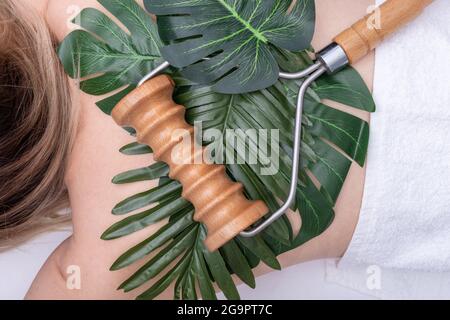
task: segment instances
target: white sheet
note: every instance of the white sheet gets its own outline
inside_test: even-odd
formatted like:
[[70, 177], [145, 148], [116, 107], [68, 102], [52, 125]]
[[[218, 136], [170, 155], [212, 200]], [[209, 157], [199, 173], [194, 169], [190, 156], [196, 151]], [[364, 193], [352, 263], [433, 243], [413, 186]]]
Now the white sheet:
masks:
[[[450, 0], [436, 0], [418, 19], [381, 45], [377, 51], [374, 88], [374, 95], [378, 108], [372, 119], [367, 175], [362, 208], [358, 225], [349, 249], [339, 263], [328, 268], [328, 279], [383, 298], [450, 298], [450, 262]], [[374, 281], [374, 276], [379, 276], [381, 280], [377, 285]]]

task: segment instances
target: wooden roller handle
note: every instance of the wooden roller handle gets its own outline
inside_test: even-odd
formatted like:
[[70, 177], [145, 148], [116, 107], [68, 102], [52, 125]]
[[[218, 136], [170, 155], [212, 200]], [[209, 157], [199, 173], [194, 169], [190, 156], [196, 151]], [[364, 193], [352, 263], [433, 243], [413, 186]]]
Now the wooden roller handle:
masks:
[[388, 0], [379, 7], [379, 14], [381, 25], [379, 26], [374, 25], [373, 14], [368, 15], [337, 36], [334, 41], [342, 47], [346, 53], [351, 64], [356, 62], [365, 56], [377, 46], [387, 36], [391, 34], [410, 21], [419, 15], [433, 0]]
[[112, 113], [114, 120], [121, 126], [136, 128], [138, 141], [151, 147], [154, 153], [155, 160], [164, 162], [169, 165], [171, 178], [180, 181], [183, 187], [182, 196], [193, 204], [195, 208], [194, 219], [205, 224], [208, 230], [208, 235], [205, 241], [206, 247], [211, 251], [218, 249], [242, 231], [268, 213], [268, 208], [263, 201], [250, 201], [243, 195], [243, 186], [239, 183], [233, 182], [226, 174], [225, 165], [209, 164], [204, 162], [205, 149], [197, 145], [194, 135], [194, 128], [185, 121], [185, 108], [175, 103], [172, 98], [174, 83], [168, 75], [162, 75], [148, 81], [121, 100]]

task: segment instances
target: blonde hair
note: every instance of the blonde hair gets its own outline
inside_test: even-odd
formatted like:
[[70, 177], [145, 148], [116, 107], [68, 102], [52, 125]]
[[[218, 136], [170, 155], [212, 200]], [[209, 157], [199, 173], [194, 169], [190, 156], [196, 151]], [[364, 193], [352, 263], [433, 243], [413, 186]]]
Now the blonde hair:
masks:
[[61, 209], [67, 207], [67, 192], [64, 181], [65, 167], [72, 144], [75, 130], [74, 112], [71, 103], [68, 81], [60, 65], [55, 49], [55, 42], [44, 19], [35, 11], [14, 0], [0, 0], [0, 249], [8, 247], [37, 233], [69, 219], [67, 213], [62, 214]]

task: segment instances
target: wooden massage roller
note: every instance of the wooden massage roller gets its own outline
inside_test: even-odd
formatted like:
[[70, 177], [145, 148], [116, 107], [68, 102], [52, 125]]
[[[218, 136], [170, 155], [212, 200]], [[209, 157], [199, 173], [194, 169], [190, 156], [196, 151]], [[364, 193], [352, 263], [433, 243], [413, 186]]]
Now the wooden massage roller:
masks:
[[[208, 235], [205, 242], [208, 249], [214, 251], [239, 234], [247, 237], [254, 236], [283, 214], [290, 206], [293, 201], [297, 185], [302, 111], [304, 96], [309, 85], [325, 72], [333, 73], [338, 71], [349, 64], [353, 64], [371, 52], [383, 39], [420, 14], [434, 0], [388, 0], [379, 7], [380, 28], [369, 27], [373, 15], [368, 15], [337, 36], [332, 44], [317, 54], [317, 60], [315, 64], [301, 72], [291, 74], [280, 72], [280, 78], [295, 79], [307, 77], [300, 88], [295, 123], [293, 167], [289, 197], [282, 207], [252, 231], [241, 232], [253, 224], [269, 212], [263, 201], [250, 201], [244, 195], [242, 185], [233, 181], [227, 176], [223, 165], [205, 164], [194, 164], [193, 159], [204, 159], [204, 148], [195, 147], [194, 128], [184, 121], [185, 108], [175, 103], [172, 99], [174, 84], [170, 77], [164, 75], [152, 78], [157, 74], [169, 66], [170, 62], [165, 62], [143, 79], [140, 86], [121, 101], [113, 110], [113, 117], [119, 125], [136, 128], [139, 142], [149, 145], [154, 150], [154, 158], [168, 164], [170, 168], [170, 177], [181, 182], [183, 189], [183, 197], [191, 202], [195, 208], [194, 219], [205, 224], [208, 230]], [[173, 136], [179, 130], [184, 130], [192, 143], [187, 147], [182, 146], [183, 138]], [[185, 158], [189, 161], [179, 161]]]
[[[154, 160], [166, 162], [170, 169], [170, 178], [180, 181], [183, 187], [182, 196], [193, 204], [195, 208], [194, 220], [202, 223], [207, 227], [208, 235], [205, 241], [206, 247], [211, 251], [218, 249], [245, 229], [253, 224], [270, 211], [263, 201], [250, 201], [244, 196], [242, 184], [234, 182], [227, 176], [225, 166], [216, 164], [199, 163], [196, 159], [204, 159], [205, 148], [198, 146], [194, 134], [194, 128], [185, 121], [185, 107], [176, 104], [172, 98], [175, 83], [168, 75], [161, 75], [146, 82], [124, 98], [113, 110], [112, 115], [119, 126], [135, 128], [138, 141], [151, 147], [154, 153]], [[190, 139], [190, 143], [186, 143], [186, 139]], [[176, 134], [184, 132], [184, 135]]]

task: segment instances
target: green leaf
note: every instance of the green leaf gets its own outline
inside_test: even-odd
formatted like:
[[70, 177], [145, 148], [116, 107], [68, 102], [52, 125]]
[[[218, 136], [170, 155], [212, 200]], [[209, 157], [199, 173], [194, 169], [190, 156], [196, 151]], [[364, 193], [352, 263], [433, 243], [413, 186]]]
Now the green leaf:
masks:
[[181, 300], [183, 292], [182, 291], [182, 286], [186, 278], [188, 271], [187, 271], [190, 265], [190, 264], [191, 263], [187, 264], [183, 271], [179, 276], [175, 283], [174, 288], [174, 300]]
[[214, 83], [213, 90], [217, 92], [230, 93], [238, 93], [254, 91], [269, 87], [277, 81], [280, 70], [271, 48], [273, 46], [294, 51], [300, 51], [309, 47], [313, 35], [315, 22], [315, 9], [313, 0], [298, 0], [293, 9], [289, 11], [292, 1], [282, 0], [257, 1], [207, 0], [144, 0], [147, 10], [159, 16], [157, 19], [160, 35], [166, 46], [160, 50], [165, 59], [178, 68], [184, 68], [181, 73], [194, 82], [205, 84]]
[[130, 85], [116, 94], [113, 95], [102, 100], [97, 102], [96, 104], [105, 114], [110, 115], [115, 106], [119, 103], [122, 98], [123, 98], [133, 90], [137, 87], [133, 85]]
[[[132, 84], [137, 84], [144, 75], [161, 63], [159, 48], [161, 43], [157, 35], [156, 27], [143, 9], [132, 0], [99, 1], [106, 9], [115, 14], [118, 19], [133, 31], [131, 36], [126, 33], [110, 18], [99, 10], [90, 8], [84, 9], [74, 21], [87, 31], [81, 30], [75, 30], [65, 38], [58, 49], [58, 53], [68, 75], [74, 78], [84, 78], [88, 76], [94, 76], [87, 80], [82, 81], [80, 87], [86, 93], [94, 95], [102, 95]], [[109, 113], [112, 108], [111, 101], [102, 103], [102, 110]]]
[[105, 231], [101, 238], [104, 240], [110, 240], [122, 237], [143, 229], [152, 224], [160, 221], [170, 216], [173, 216], [181, 211], [191, 211], [191, 204], [182, 198], [170, 198], [153, 208], [132, 216], [128, 217], [123, 220], [118, 222]]
[[[201, 245], [197, 245], [197, 250], [194, 251], [194, 268], [196, 271], [196, 276], [199, 286], [200, 291], [203, 299], [206, 300], [218, 300], [216, 295], [215, 290], [209, 278], [208, 271], [202, 252]], [[198, 244], [202, 244], [199, 241]]]
[[116, 215], [121, 215], [129, 213], [135, 210], [140, 209], [152, 204], [160, 201], [164, 199], [171, 198], [176, 194], [180, 194], [182, 188], [180, 183], [175, 181], [168, 181], [168, 182], [160, 186], [154, 188], [148, 191], [135, 195], [124, 200], [118, 204], [113, 208], [112, 213]]
[[178, 218], [160, 229], [150, 237], [129, 250], [117, 259], [111, 267], [110, 269], [113, 271], [122, 269], [141, 259], [163, 245], [168, 241], [187, 228], [191, 227], [193, 225], [192, 216], [192, 209], [190, 209], [182, 213]]
[[323, 188], [327, 191], [331, 198], [331, 204], [334, 205], [345, 181], [347, 175], [351, 166], [351, 161], [328, 144], [318, 139], [312, 147], [316, 155], [317, 162], [310, 164], [309, 168], [313, 174], [318, 180]]
[[130, 144], [129, 144], [121, 148], [120, 151], [122, 154], [129, 155], [137, 155], [148, 154], [152, 153], [152, 151], [150, 147], [146, 145], [135, 142]]
[[265, 231], [265, 233], [271, 236], [272, 236], [272, 238], [276, 239], [285, 245], [291, 245], [292, 229], [291, 225], [289, 221], [286, 216], [284, 216], [279, 219], [273, 222]]
[[314, 63], [309, 54], [315, 52], [311, 47], [301, 52], [292, 52], [278, 48], [273, 48], [273, 52], [281, 69], [286, 72], [290, 72], [293, 73], [298, 72], [305, 69]]
[[[226, 265], [219, 251], [210, 252], [206, 247], [203, 247], [203, 254], [212, 275], [217, 284], [227, 298], [231, 300], [240, 300], [239, 294], [230, 274], [229, 273], [226, 267]], [[206, 236], [206, 233], [202, 227], [202, 235], [201, 239], [204, 240]]]
[[309, 133], [326, 139], [333, 143], [341, 149], [350, 157], [363, 167], [367, 153], [369, 138], [369, 127], [368, 123], [354, 116], [330, 107], [320, 103], [314, 103], [307, 99], [304, 106], [305, 114], [312, 123], [312, 127], [308, 128]]
[[158, 275], [162, 271], [181, 254], [191, 247], [197, 235], [198, 230], [198, 226], [195, 226], [188, 228], [162, 250], [153, 258], [142, 267], [118, 288], [122, 289], [126, 292], [128, 292], [142, 285], [142, 284]]
[[185, 279], [183, 287], [183, 300], [197, 300], [197, 296], [195, 282], [195, 275], [192, 266], [192, 261], [191, 263], [191, 267], [185, 275]]
[[339, 72], [332, 75], [326, 75], [319, 78], [316, 82], [317, 85], [314, 89], [321, 99], [328, 99], [342, 103], [349, 106], [370, 112], [375, 112], [375, 103], [371, 94], [366, 84], [357, 71], [350, 66]]
[[98, 0], [100, 4], [116, 17], [130, 32], [133, 45], [137, 51], [149, 53], [154, 52], [157, 56], [162, 45], [157, 29], [151, 18], [135, 0]]
[[242, 245], [246, 247], [250, 250], [259, 258], [266, 264], [270, 267], [277, 270], [281, 270], [281, 266], [278, 261], [276, 257], [272, 251], [266, 243], [258, 236], [250, 238], [239, 237], [238, 240]]
[[119, 270], [128, 266], [144, 257], [163, 245], [168, 241], [193, 224], [192, 217], [192, 208], [184, 212], [175, 220], [167, 224], [150, 237], [149, 238], [130, 249], [117, 259], [111, 267], [111, 270]]
[[321, 234], [325, 231], [332, 222], [334, 218], [334, 213], [333, 209], [313, 184], [308, 177], [306, 179], [306, 183], [305, 187], [299, 187], [297, 194], [297, 201], [299, 205], [299, 212], [301, 217], [302, 223], [300, 231], [293, 241], [294, 248], [301, 245]]
[[[137, 55], [136, 51], [133, 47], [130, 36], [116, 24], [109, 17], [99, 10], [92, 8], [85, 8], [80, 13], [73, 21], [83, 27], [83, 29], [96, 34], [100, 39], [107, 40], [108, 45], [110, 48], [119, 52], [129, 52]], [[103, 60], [96, 64], [91, 64], [90, 68], [101, 68], [99, 69], [89, 69], [100, 71], [104, 68]], [[112, 61], [111, 57], [107, 57], [109, 59], [104, 61]], [[106, 58], [106, 56], [101, 57]]]
[[190, 253], [188, 252], [175, 266], [175, 267], [170, 270], [159, 280], [149, 289], [137, 297], [137, 300], [151, 300], [155, 298], [160, 294], [166, 290], [178, 275], [184, 271], [189, 262]]
[[238, 239], [235, 239], [235, 241], [238, 246], [246, 258], [249, 264], [252, 269], [258, 266], [261, 260], [261, 259], [256, 256], [253, 252], [239, 242]]
[[167, 176], [169, 172], [169, 168], [166, 164], [161, 162], [158, 162], [148, 167], [132, 170], [120, 174], [113, 178], [112, 182], [115, 184], [123, 184], [158, 179], [162, 177]]
[[255, 282], [255, 278], [249, 265], [245, 257], [234, 240], [230, 241], [220, 249], [222, 255], [224, 259], [230, 267], [233, 272], [245, 283], [251, 288], [255, 288], [256, 284]]

